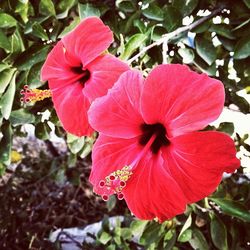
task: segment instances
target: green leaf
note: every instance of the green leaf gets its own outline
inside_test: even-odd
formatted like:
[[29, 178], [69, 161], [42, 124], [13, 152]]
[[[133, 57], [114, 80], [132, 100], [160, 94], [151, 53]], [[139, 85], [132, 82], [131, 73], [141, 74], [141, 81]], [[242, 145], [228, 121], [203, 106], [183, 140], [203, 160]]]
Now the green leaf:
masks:
[[150, 224], [147, 224], [147, 226], [143, 232], [141, 238], [139, 239], [139, 243], [143, 245], [149, 245], [153, 243], [158, 241], [162, 236], [161, 231], [161, 225], [155, 222], [151, 222]]
[[228, 250], [227, 235], [227, 231], [225, 226], [221, 219], [215, 214], [214, 213], [210, 213], [211, 220], [210, 227], [210, 232], [212, 240], [214, 244], [218, 249], [223, 250]]
[[180, 26], [181, 26], [182, 22], [182, 16], [178, 9], [177, 9], [173, 7], [169, 6], [165, 8], [164, 9], [164, 25], [167, 29], [170, 32], [174, 30]]
[[7, 122], [2, 125], [1, 129], [3, 136], [0, 142], [0, 162], [6, 165], [9, 165], [11, 161], [11, 154], [12, 140], [13, 132], [11, 126], [9, 122]]
[[220, 124], [218, 128], [218, 131], [221, 131], [226, 133], [230, 135], [232, 135], [234, 132], [234, 124], [230, 122], [224, 122], [220, 123]]
[[192, 237], [192, 230], [190, 229], [185, 230], [180, 236], [179, 234], [178, 241], [181, 242], [188, 242]]
[[250, 0], [243, 0], [246, 6], [250, 9]]
[[149, 19], [159, 21], [163, 21], [164, 19], [164, 13], [162, 9], [155, 4], [153, 3], [151, 4], [147, 7], [148, 8], [142, 10], [142, 14]]
[[16, 19], [9, 15], [5, 13], [0, 13], [0, 28], [10, 28], [16, 26], [17, 22]]
[[193, 248], [193, 249], [198, 250], [209, 250], [209, 247], [207, 242], [203, 234], [199, 229], [195, 228], [192, 231], [192, 237], [189, 242], [190, 244]]
[[216, 32], [218, 36], [219, 35], [220, 35], [229, 39], [235, 39], [235, 38], [231, 31], [232, 29], [229, 25], [223, 24], [212, 24], [209, 29], [210, 32]]
[[29, 5], [29, 1], [18, 1], [15, 11], [15, 12], [19, 14], [22, 19], [24, 23], [28, 22], [28, 15]]
[[12, 78], [9, 84], [9, 86], [4, 95], [3, 94], [0, 101], [0, 105], [3, 117], [7, 120], [9, 117], [11, 112], [14, 99], [16, 87], [15, 78], [16, 80], [16, 73], [15, 73]]
[[66, 18], [68, 15], [68, 11], [74, 6], [75, 2], [75, 0], [62, 0], [61, 2], [60, 0], [56, 6], [56, 8], [60, 14], [57, 15], [57, 18], [60, 19]]
[[134, 5], [133, 1], [127, 0], [119, 0], [117, 1], [116, 2], [116, 6], [121, 10], [125, 12], [126, 12], [130, 13], [135, 11], [136, 9], [135, 5]]
[[35, 116], [33, 114], [29, 113], [24, 109], [20, 109], [18, 110], [12, 111], [10, 115], [9, 119], [12, 125], [20, 125], [30, 123], [34, 123], [35, 121]]
[[100, 237], [99, 240], [103, 245], [106, 245], [111, 239], [112, 238], [111, 235], [104, 231], [105, 232], [102, 232]]
[[109, 199], [106, 203], [106, 207], [107, 206], [109, 212], [113, 210], [114, 207], [116, 206], [117, 200], [115, 195], [112, 195], [112, 197], [111, 195]]
[[56, 14], [54, 5], [52, 0], [41, 0], [39, 6], [39, 12], [44, 15], [46, 16], [49, 15], [49, 16], [51, 15], [55, 16]]
[[136, 238], [140, 238], [143, 233], [143, 230], [144, 232], [146, 226], [149, 222], [150, 221], [142, 220], [135, 220], [131, 223], [130, 227], [132, 231], [132, 233]]
[[172, 4], [173, 6], [174, 7], [180, 11], [183, 15], [184, 16], [190, 15], [196, 7], [199, 1], [200, 0], [173, 0]]
[[70, 150], [73, 154], [77, 154], [81, 150], [84, 145], [85, 141], [85, 137], [78, 137], [74, 135], [68, 133], [67, 136], [67, 140], [68, 146]]
[[71, 31], [80, 23], [80, 19], [79, 17], [75, 17], [74, 20], [69, 24], [71, 25], [66, 26], [64, 30], [63, 30], [59, 36], [59, 38], [61, 38]]
[[12, 78], [13, 74], [15, 71], [15, 69], [8, 69], [4, 70], [2, 73], [1, 71], [0, 78], [0, 96], [4, 93], [6, 88], [9, 84]]
[[234, 54], [234, 58], [237, 59], [242, 59], [246, 58], [250, 56], [250, 35], [246, 36], [245, 36], [240, 39], [236, 44], [234, 52], [235, 52]]
[[183, 60], [184, 65], [185, 64], [188, 64], [193, 62], [195, 56], [193, 51], [192, 49], [184, 48], [180, 48], [179, 50], [178, 48], [178, 53], [179, 53]]
[[208, 65], [212, 65], [212, 64], [216, 59], [216, 50], [211, 41], [203, 37], [199, 36], [197, 36], [195, 40], [196, 48], [198, 54]]
[[231, 216], [237, 217], [238, 218], [244, 221], [250, 222], [250, 212], [240, 203], [232, 200], [220, 198], [209, 198], [213, 201], [218, 205], [219, 205], [223, 212]]
[[35, 130], [35, 135], [38, 139], [45, 140], [49, 139], [49, 135], [48, 131], [49, 129], [47, 124], [40, 122], [37, 125], [36, 123]]
[[0, 30], [0, 48], [2, 48], [7, 52], [9, 52], [11, 49], [11, 45], [9, 40], [7, 36]]
[[41, 45], [34, 45], [22, 53], [20, 55], [15, 62], [14, 66], [18, 68], [20, 69], [18, 70], [27, 70], [39, 62], [43, 62], [45, 59], [47, 55], [48, 50], [50, 46], [46, 45], [46, 46], [41, 47]]
[[37, 22], [35, 22], [32, 26], [32, 34], [37, 37], [42, 39], [47, 40], [49, 39], [48, 36], [41, 25]]
[[23, 38], [20, 31], [18, 27], [17, 28], [11, 37], [11, 44], [12, 50], [12, 54], [17, 54], [23, 52], [25, 49]]
[[90, 16], [95, 16], [100, 17], [100, 11], [94, 7], [90, 4], [89, 3], [85, 4], [80, 4], [79, 2], [78, 7], [78, 8], [80, 19], [83, 19]]
[[188, 218], [182, 228], [179, 235], [177, 240], [181, 242], [182, 242], [184, 241], [180, 241], [180, 239], [183, 233], [191, 226], [192, 222], [192, 218], [191, 213]]
[[126, 60], [144, 43], [147, 38], [147, 36], [143, 34], [136, 34], [132, 36], [126, 44], [125, 47], [124, 51], [120, 57], [121, 59]]

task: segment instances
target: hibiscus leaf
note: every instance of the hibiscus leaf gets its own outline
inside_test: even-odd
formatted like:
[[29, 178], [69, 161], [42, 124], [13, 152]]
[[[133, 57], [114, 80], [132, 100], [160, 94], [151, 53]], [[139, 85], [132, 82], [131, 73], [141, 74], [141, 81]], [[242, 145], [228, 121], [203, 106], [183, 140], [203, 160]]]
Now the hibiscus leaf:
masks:
[[227, 236], [227, 231], [225, 226], [221, 219], [215, 214], [214, 213], [210, 213], [211, 220], [210, 227], [210, 232], [212, 240], [215, 246], [219, 249], [223, 250], [227, 250], [228, 249]]
[[199, 2], [198, 0], [173, 0], [172, 3], [173, 6], [182, 12], [183, 16], [186, 16], [191, 14], [196, 7]]
[[164, 13], [162, 9], [155, 4], [153, 3], [149, 5], [146, 9], [142, 10], [142, 14], [149, 19], [155, 20], [158, 21], [163, 21], [164, 19]]
[[237, 43], [235, 47], [234, 56], [235, 59], [242, 59], [246, 58], [250, 56], [250, 35], [246, 36], [243, 36]]
[[14, 26], [16, 26], [17, 22], [16, 19], [9, 15], [5, 13], [0, 13], [0, 28], [10, 28]]
[[98, 16], [99, 18], [100, 14], [100, 11], [96, 8], [92, 6], [92, 5], [88, 3], [86, 4], [80, 4], [79, 2], [78, 7], [78, 8], [80, 19], [83, 19], [90, 16]]
[[9, 165], [11, 160], [11, 154], [12, 140], [13, 132], [11, 126], [9, 122], [7, 122], [3, 124], [1, 128], [2, 132], [2, 136], [3, 135], [0, 142], [0, 162], [6, 165]]
[[1, 110], [3, 116], [6, 120], [9, 119], [10, 114], [12, 109], [15, 93], [16, 89], [16, 85], [15, 81], [16, 77], [16, 75], [15, 73], [12, 77], [11, 82], [10, 80], [9, 86], [5, 93], [1, 98], [0, 104]]
[[218, 205], [219, 205], [223, 212], [231, 216], [232, 216], [236, 217], [244, 221], [250, 222], [250, 213], [245, 206], [238, 202], [232, 200], [220, 198], [209, 198], [213, 201]]
[[127, 60], [140, 46], [144, 43], [147, 38], [148, 37], [144, 34], [135, 34], [129, 39], [125, 46], [124, 52], [121, 54], [120, 58], [124, 60]]
[[192, 222], [192, 215], [190, 214], [188, 218], [182, 228], [179, 235], [177, 240], [180, 241], [180, 238], [185, 231], [191, 226]]
[[35, 116], [33, 114], [29, 113], [24, 109], [18, 109], [20, 110], [15, 110], [11, 112], [10, 117], [9, 119], [12, 125], [18, 125], [31, 123], [35, 122]]
[[54, 15], [55, 17], [56, 11], [55, 13], [55, 8], [52, 0], [41, 0], [39, 6], [39, 12], [44, 15], [46, 16], [49, 15]]
[[209, 247], [207, 242], [206, 239], [203, 234], [199, 229], [195, 228], [194, 228], [192, 232], [192, 237], [189, 242], [191, 246], [192, 246], [194, 250], [195, 249], [209, 250]]

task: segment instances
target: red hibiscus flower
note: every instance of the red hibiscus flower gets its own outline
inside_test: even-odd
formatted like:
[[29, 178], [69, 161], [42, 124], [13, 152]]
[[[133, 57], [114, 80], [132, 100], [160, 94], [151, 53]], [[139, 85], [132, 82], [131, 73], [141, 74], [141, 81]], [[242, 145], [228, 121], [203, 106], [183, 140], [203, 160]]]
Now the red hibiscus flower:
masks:
[[203, 74], [199, 74], [191, 71], [186, 66], [174, 65], [160, 65], [151, 72], [145, 81], [139, 71], [128, 71], [123, 74], [106, 96], [96, 99], [89, 110], [89, 117], [90, 123], [100, 134], [94, 146], [92, 157], [93, 163], [90, 180], [94, 187], [94, 191], [107, 200], [110, 195], [117, 194], [119, 200], [124, 197], [130, 210], [139, 218], [149, 220], [157, 217], [161, 222], [183, 212], [187, 204], [195, 202], [211, 194], [216, 188], [220, 182], [224, 171], [231, 173], [241, 165], [237, 158], [233, 140], [226, 134], [213, 131], [196, 131], [204, 128], [209, 123], [217, 118], [223, 109], [224, 99], [224, 89], [222, 83]]
[[129, 69], [128, 65], [111, 55], [104, 52], [113, 41], [113, 36], [111, 31], [98, 17], [91, 17], [84, 20], [71, 32], [61, 39], [49, 54], [41, 72], [41, 77], [43, 81], [48, 80], [50, 89], [52, 93], [52, 99], [58, 116], [61, 121], [64, 128], [71, 133], [79, 136], [92, 134], [93, 130], [89, 124], [87, 114], [90, 104], [95, 98], [105, 95], [119, 77], [121, 73]]

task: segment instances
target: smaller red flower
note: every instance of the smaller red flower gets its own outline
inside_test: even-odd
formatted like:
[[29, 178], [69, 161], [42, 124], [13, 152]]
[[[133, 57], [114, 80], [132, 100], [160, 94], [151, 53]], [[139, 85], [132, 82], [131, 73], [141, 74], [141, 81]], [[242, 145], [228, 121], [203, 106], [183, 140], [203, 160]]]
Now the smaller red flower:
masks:
[[88, 121], [87, 112], [92, 101], [96, 98], [105, 95], [119, 77], [121, 73], [129, 69], [128, 65], [110, 54], [105, 53], [105, 51], [113, 41], [113, 36], [111, 31], [98, 17], [91, 17], [84, 20], [71, 32], [61, 39], [49, 54], [42, 68], [41, 77], [43, 81], [48, 80], [50, 89], [52, 93], [52, 99], [58, 116], [61, 121], [64, 128], [69, 132], [78, 136], [91, 135], [93, 130]]
[[186, 66], [174, 65], [161, 65], [153, 69], [145, 81], [139, 71], [128, 71], [123, 73], [112, 89], [109, 90], [107, 95], [97, 99], [93, 102], [89, 111], [90, 124], [100, 133], [92, 152], [92, 159], [93, 163], [90, 180], [94, 187], [94, 191], [102, 196], [105, 201], [113, 194], [117, 195], [119, 199], [125, 199], [129, 208], [138, 218], [150, 220], [156, 217], [161, 221], [167, 220], [178, 214], [183, 213], [187, 204], [195, 202], [211, 194], [220, 183], [223, 172], [233, 173], [241, 164], [236, 157], [236, 152], [233, 140], [226, 134], [213, 131], [197, 131], [203, 128], [218, 117], [224, 106], [224, 88], [222, 83], [203, 74], [199, 74], [191, 71]]

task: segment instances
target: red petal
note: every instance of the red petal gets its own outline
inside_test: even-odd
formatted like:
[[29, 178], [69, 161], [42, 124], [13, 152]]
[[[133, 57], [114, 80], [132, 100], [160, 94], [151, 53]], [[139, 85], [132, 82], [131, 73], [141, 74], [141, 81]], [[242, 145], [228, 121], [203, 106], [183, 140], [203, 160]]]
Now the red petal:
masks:
[[129, 70], [129, 66], [125, 63], [117, 58], [109, 54], [105, 54], [105, 55], [99, 57], [86, 66], [91, 73], [91, 77], [89, 81], [85, 84], [85, 86], [83, 90], [84, 94], [89, 98], [90, 102], [91, 102], [98, 97], [100, 97], [104, 95], [106, 95], [107, 91], [111, 88], [118, 79], [121, 74], [126, 71]]
[[142, 95], [142, 111], [145, 121], [150, 124], [161, 122], [165, 124], [169, 137], [176, 136], [184, 133], [202, 129], [212, 121], [214, 121], [220, 114], [223, 108], [224, 102], [224, 88], [222, 83], [209, 77], [205, 74], [199, 74], [192, 71], [186, 66], [175, 64], [168, 65], [161, 65], [152, 70], [145, 82], [145, 86]]
[[170, 219], [175, 216], [184, 212], [186, 207], [186, 199], [183, 194], [183, 192], [175, 181], [164, 167], [164, 162], [161, 156], [161, 154], [153, 155], [149, 153], [139, 164], [136, 169], [134, 173], [124, 189], [124, 193], [125, 199], [129, 208], [134, 215], [139, 218], [145, 220], [151, 220], [157, 217], [161, 222]]
[[143, 78], [139, 71], [128, 71], [123, 73], [112, 89], [109, 90], [107, 95], [96, 99], [92, 104], [89, 111], [89, 119], [90, 123], [95, 130], [109, 136], [124, 138], [131, 138], [136, 136], [141, 133], [140, 126], [143, 122], [143, 121], [139, 112], [140, 98], [141, 91], [143, 83]]
[[141, 150], [141, 148], [137, 142], [137, 138], [127, 139], [113, 138], [100, 134], [97, 140], [94, 145], [92, 152], [92, 166], [90, 178], [90, 182], [93, 184], [95, 192], [102, 195], [103, 189], [99, 189], [99, 182], [116, 170], [121, 169], [126, 165], [130, 164]]
[[65, 130], [77, 136], [90, 135], [93, 133], [93, 130], [89, 124], [87, 114], [90, 104], [87, 98], [83, 95], [82, 90], [82, 85], [78, 83], [67, 85], [69, 86], [64, 86], [61, 81], [50, 80], [49, 83], [50, 88], [52, 91], [52, 97], [55, 108], [58, 116]]
[[95, 17], [90, 17], [85, 19], [72, 31], [64, 37], [62, 39], [64, 46], [71, 57], [76, 57], [81, 59], [83, 66], [87, 65], [89, 63], [107, 49], [113, 40], [113, 36], [111, 31], [108, 26], [105, 26], [103, 22], [99, 18]]
[[171, 140], [171, 148], [163, 149], [163, 156], [171, 174], [183, 191], [189, 203], [198, 201], [215, 191], [221, 180], [223, 172], [233, 172], [240, 166], [240, 162], [236, 157], [236, 152], [233, 140], [225, 134], [212, 131], [207, 132], [195, 132], [179, 136]]
[[[156, 217], [163, 221], [183, 212], [185, 210], [186, 200], [183, 195], [182, 191], [176, 183], [163, 167], [163, 161], [160, 154], [157, 156], [148, 153], [138, 165], [130, 178], [127, 182], [125, 188], [123, 189], [126, 201], [132, 213], [141, 219], [152, 219]], [[108, 137], [101, 134], [95, 143], [92, 155], [92, 162], [93, 162], [90, 179], [91, 182], [94, 186], [94, 191], [103, 196], [103, 189], [99, 187], [100, 181], [113, 172], [133, 162], [133, 161], [138, 155], [141, 152], [142, 148], [138, 143], [138, 138], [124, 139]]]
[[[64, 80], [68, 83], [72, 82], [71, 80], [75, 78], [76, 74], [72, 72], [71, 68], [73, 65], [70, 66], [67, 61], [65, 57], [65, 54], [62, 42], [60, 40], [57, 44], [48, 55], [48, 56], [41, 70], [41, 80], [44, 81], [51, 79], [59, 79]], [[75, 62], [75, 64], [80, 64], [80, 60], [77, 61], [79, 62]]]

